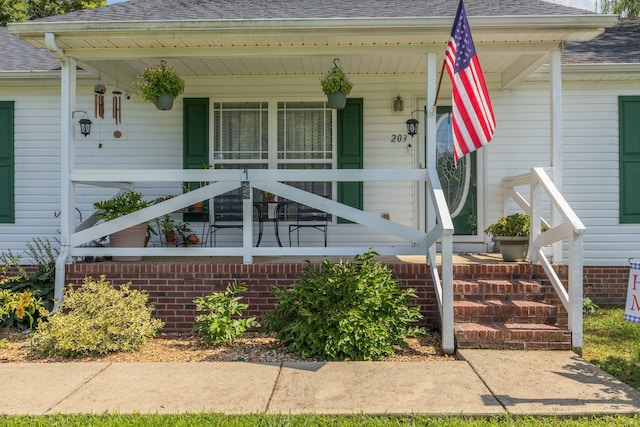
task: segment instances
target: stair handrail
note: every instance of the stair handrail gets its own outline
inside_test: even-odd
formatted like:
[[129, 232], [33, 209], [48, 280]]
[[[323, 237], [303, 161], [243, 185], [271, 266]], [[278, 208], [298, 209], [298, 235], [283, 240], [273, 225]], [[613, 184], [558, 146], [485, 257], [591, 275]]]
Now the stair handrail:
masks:
[[[503, 206], [505, 216], [509, 211], [509, 199], [513, 200], [524, 212], [530, 215], [531, 225], [529, 248], [529, 256], [532, 264], [537, 264], [541, 265], [568, 314], [568, 328], [572, 335], [572, 346], [574, 351], [581, 354], [583, 341], [582, 306], [583, 290], [583, 238], [586, 228], [548, 175], [544, 168], [534, 166], [529, 173], [504, 179], [502, 183], [503, 187]], [[568, 291], [563, 285], [550, 260], [542, 248], [551, 246], [555, 247], [553, 263], [558, 264], [562, 262], [562, 250], [560, 245], [566, 239], [568, 243]], [[559, 224], [555, 223], [551, 226], [542, 216], [542, 197], [544, 193], [557, 214], [551, 216], [562, 220]], [[529, 200], [516, 190], [517, 186], [529, 185]]]

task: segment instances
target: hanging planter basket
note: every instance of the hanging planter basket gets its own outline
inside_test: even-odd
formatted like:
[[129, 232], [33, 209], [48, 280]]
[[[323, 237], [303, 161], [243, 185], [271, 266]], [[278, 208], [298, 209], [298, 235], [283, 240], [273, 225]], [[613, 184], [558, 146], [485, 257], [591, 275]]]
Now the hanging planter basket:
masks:
[[171, 110], [173, 104], [173, 100], [184, 92], [185, 84], [183, 79], [179, 77], [172, 65], [168, 64], [165, 60], [161, 60], [160, 63], [145, 68], [143, 74], [137, 77], [134, 83], [136, 94], [142, 101], [149, 102], [155, 104], [158, 110]]
[[327, 73], [321, 78], [321, 86], [323, 91], [327, 96], [327, 107], [334, 109], [343, 109], [346, 104], [346, 98], [351, 92], [353, 85], [345, 73], [343, 69], [339, 64], [339, 59], [335, 58], [333, 67], [329, 69]]
[[155, 105], [158, 110], [171, 110], [173, 105], [174, 99], [174, 95], [164, 93], [159, 95], [158, 96], [155, 101]]
[[334, 109], [342, 109], [346, 106], [346, 101], [347, 95], [343, 92], [334, 92], [336, 93], [327, 94], [327, 107]]

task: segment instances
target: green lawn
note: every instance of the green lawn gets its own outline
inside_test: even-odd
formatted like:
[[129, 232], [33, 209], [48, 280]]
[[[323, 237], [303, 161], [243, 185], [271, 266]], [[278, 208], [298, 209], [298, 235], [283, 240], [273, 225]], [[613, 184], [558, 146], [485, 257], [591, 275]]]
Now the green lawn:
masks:
[[[41, 426], [107, 426], [111, 427], [128, 426], [199, 426], [264, 427], [297, 426], [309, 427], [322, 426], [368, 426], [379, 427], [402, 426], [431, 426], [455, 427], [459, 426], [484, 427], [511, 426], [525, 427], [550, 426], [559, 427], [640, 426], [640, 414], [633, 417], [616, 416], [568, 418], [546, 417], [519, 417], [507, 415], [487, 418], [457, 417], [397, 416], [335, 416], [313, 415], [294, 416], [286, 415], [262, 415], [228, 416], [216, 414], [162, 415], [105, 415], [95, 416], [63, 416], [59, 415], [44, 417], [0, 417], [0, 426], [36, 427]], [[583, 357], [636, 389], [640, 391], [640, 325], [624, 321], [622, 308], [601, 308], [594, 314], [584, 317], [584, 340]]]
[[262, 415], [228, 416], [209, 414], [195, 414], [191, 415], [117, 415], [32, 417], [0, 418], [0, 425], [26, 427], [51, 426], [83, 426], [114, 427], [131, 426], [142, 427], [179, 426], [270, 427], [325, 427], [329, 426], [350, 427], [362, 426], [373, 427], [413, 426], [454, 427], [463, 426], [490, 427], [507, 426], [530, 427], [582, 427], [587, 426], [600, 427], [624, 427], [640, 425], [640, 414], [632, 418], [615, 416], [603, 417], [583, 417], [574, 419], [550, 417], [545, 418], [504, 416], [485, 418], [452, 417], [398, 416], [337, 416], [307, 415], [298, 416], [280, 415]]
[[640, 324], [623, 320], [624, 308], [600, 308], [593, 314], [584, 316], [584, 335], [583, 358], [609, 373], [625, 383], [640, 391]]

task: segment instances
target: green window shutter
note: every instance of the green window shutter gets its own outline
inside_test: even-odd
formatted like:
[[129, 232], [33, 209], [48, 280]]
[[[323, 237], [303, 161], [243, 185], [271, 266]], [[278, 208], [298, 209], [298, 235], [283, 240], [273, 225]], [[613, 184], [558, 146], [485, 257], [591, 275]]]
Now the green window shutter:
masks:
[[14, 175], [14, 101], [0, 101], [0, 223], [15, 223], [15, 214]]
[[640, 96], [623, 96], [619, 98], [619, 152], [620, 202], [619, 217], [620, 223], [640, 223], [640, 197], [638, 197], [637, 188], [640, 181], [640, 120]]
[[[183, 169], [202, 169], [204, 165], [209, 163], [209, 98], [184, 98], [183, 104]], [[203, 215], [194, 213], [184, 213], [184, 221], [192, 222], [203, 221]], [[191, 182], [187, 184], [191, 190], [199, 187], [199, 183]]]
[[[363, 98], [348, 98], [345, 108], [337, 112], [337, 169], [363, 169]], [[363, 182], [338, 182], [338, 202], [359, 209], [363, 209]], [[349, 221], [339, 218], [338, 223], [349, 223]]]

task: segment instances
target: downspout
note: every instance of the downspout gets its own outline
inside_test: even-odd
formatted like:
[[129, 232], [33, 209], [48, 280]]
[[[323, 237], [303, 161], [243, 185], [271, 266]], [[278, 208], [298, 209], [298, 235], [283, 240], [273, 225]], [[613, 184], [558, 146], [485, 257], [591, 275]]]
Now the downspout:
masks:
[[56, 260], [54, 298], [54, 312], [58, 308], [63, 299], [63, 294], [65, 279], [65, 266], [70, 257], [70, 241], [72, 225], [73, 199], [73, 186], [70, 180], [70, 173], [72, 164], [73, 128], [71, 115], [75, 105], [76, 91], [76, 63], [75, 59], [67, 57], [62, 49], [57, 46], [54, 33], [45, 33], [45, 43], [48, 49], [61, 63], [61, 143], [60, 160], [61, 174], [60, 178], [61, 192], [61, 236], [60, 241], [61, 247], [59, 255]]

